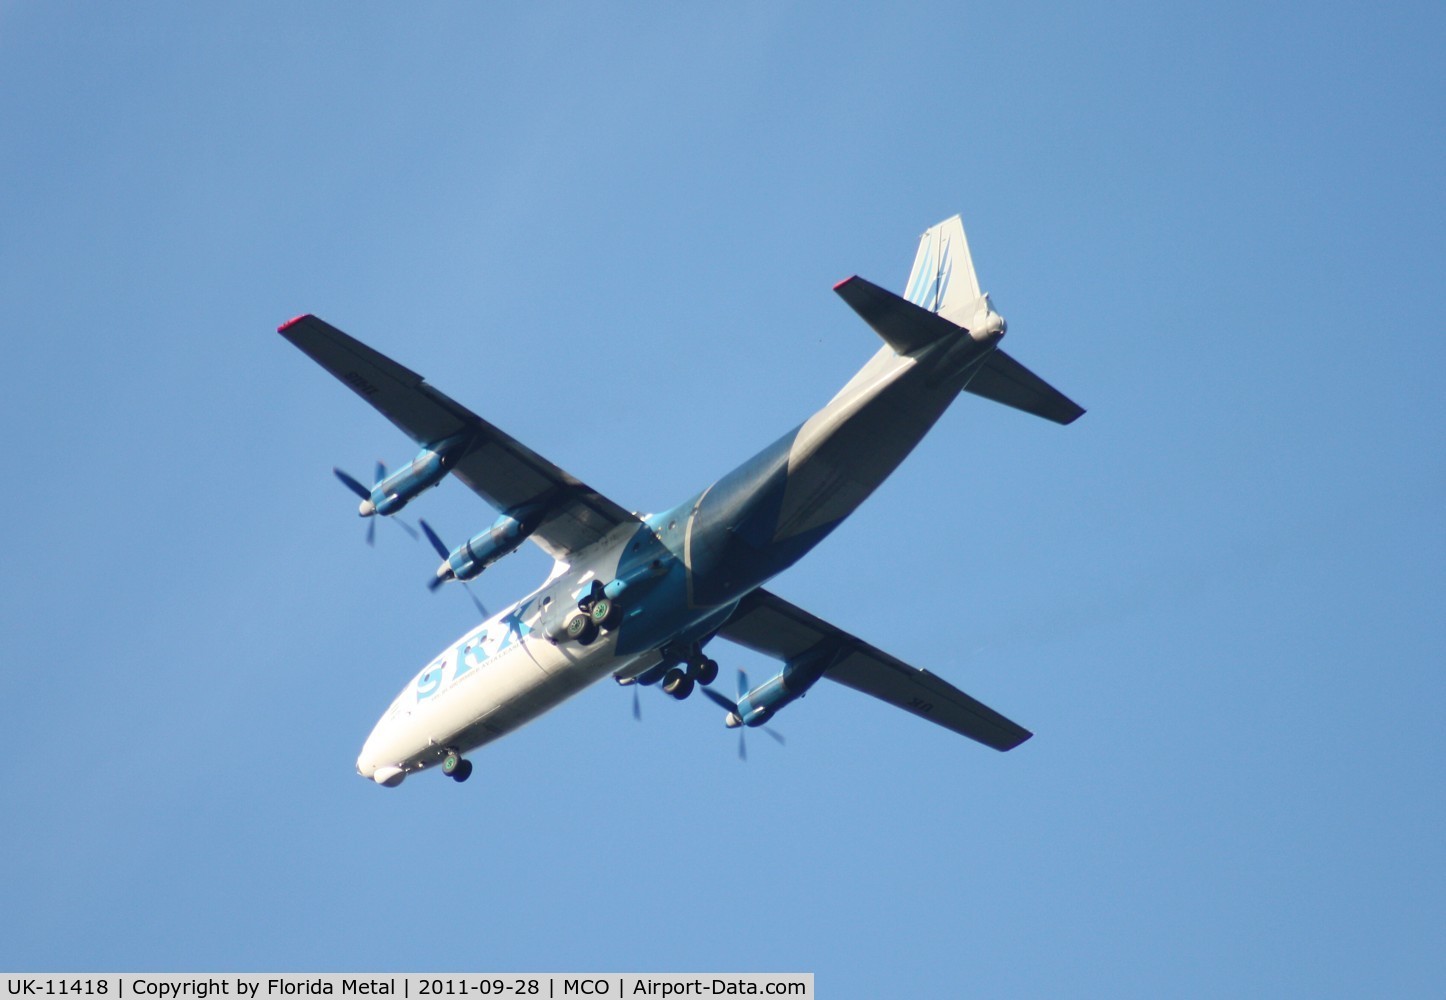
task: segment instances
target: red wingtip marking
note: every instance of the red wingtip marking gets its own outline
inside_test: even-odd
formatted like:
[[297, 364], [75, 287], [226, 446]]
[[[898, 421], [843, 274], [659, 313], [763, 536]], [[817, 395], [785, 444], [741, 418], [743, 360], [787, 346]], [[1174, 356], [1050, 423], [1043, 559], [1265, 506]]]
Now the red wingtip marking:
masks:
[[310, 314], [303, 314], [292, 318], [281, 325], [277, 328], [278, 332], [283, 332], [303, 320], [309, 318]]
[[850, 282], [854, 280], [858, 276], [854, 275], [837, 282], [833, 287], [833, 290], [837, 291]]

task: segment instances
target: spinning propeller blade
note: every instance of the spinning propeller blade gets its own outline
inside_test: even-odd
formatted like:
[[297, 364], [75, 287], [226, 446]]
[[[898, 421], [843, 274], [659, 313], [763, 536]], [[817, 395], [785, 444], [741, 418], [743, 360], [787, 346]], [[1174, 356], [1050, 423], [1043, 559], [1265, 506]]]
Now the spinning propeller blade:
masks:
[[490, 617], [490, 613], [468, 584], [464, 580], [463, 585], [464, 589], [472, 601], [475, 607], [484, 619]]
[[[371, 491], [358, 480], [339, 468], [334, 467], [333, 472], [337, 479], [352, 492], [364, 501], [371, 500]], [[366, 536], [367, 544], [372, 547], [375, 543], [375, 534], [376, 516], [372, 514], [369, 521]], [[415, 540], [418, 536], [416, 530], [410, 524], [395, 517], [389, 518], [396, 523]], [[377, 478], [375, 482], [379, 483], [385, 478], [386, 468], [381, 462], [377, 462], [376, 467]]]
[[334, 475], [355, 494], [364, 500], [369, 499], [370, 495], [370, 491], [354, 478], [339, 468], [334, 467], [333, 470]]
[[710, 687], [700, 687], [696, 690], [698, 690], [715, 703], [726, 710], [738, 715], [738, 705]]
[[[741, 720], [742, 715], [737, 702], [730, 700], [710, 687], [701, 687], [697, 688], [709, 699]], [[739, 725], [738, 757], [742, 761], [747, 761], [746, 740], [745, 733], [749, 726]], [[738, 672], [738, 697], [740, 701], [750, 688], [746, 673], [741, 668]], [[758, 727], [781, 745], [786, 745], [786, 740], [781, 734], [766, 726]]]
[[435, 532], [424, 519], [419, 519], [419, 524], [426, 537], [440, 557], [445, 560], [449, 557], [450, 553], [446, 546]]
[[[427, 522], [423, 519], [419, 519], [419, 524], [427, 539], [435, 550], [444, 561], [448, 559], [450, 554], [447, 548]], [[428, 590], [435, 591], [445, 582], [444, 578], [435, 575], [427, 584]]]
[[[434, 549], [444, 561], [450, 557], [450, 551], [445, 544], [427, 522], [423, 519], [419, 519], [419, 526]], [[464, 588], [479, 612], [485, 618], [491, 616], [485, 606], [472, 590], [467, 581], [458, 581], [463, 583]], [[427, 584], [429, 591], [436, 591], [446, 580], [441, 577], [434, 576]]]

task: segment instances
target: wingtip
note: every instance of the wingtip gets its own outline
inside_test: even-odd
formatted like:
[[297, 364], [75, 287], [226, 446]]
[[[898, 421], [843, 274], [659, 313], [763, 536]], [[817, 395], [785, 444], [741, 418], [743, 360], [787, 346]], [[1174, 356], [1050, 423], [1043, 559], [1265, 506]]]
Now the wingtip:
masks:
[[848, 277], [838, 282], [833, 286], [833, 290], [836, 292], [840, 291], [843, 287], [856, 280], [859, 277], [855, 274]]
[[996, 744], [994, 748], [1002, 752], [1006, 752], [1010, 750], [1014, 749], [1033, 738], [1034, 733], [1027, 730], [1021, 730], [1022, 735], [1017, 735], [999, 744]]
[[307, 319], [312, 318], [312, 314], [301, 314], [290, 319], [278, 326], [277, 333], [284, 333], [293, 326]]

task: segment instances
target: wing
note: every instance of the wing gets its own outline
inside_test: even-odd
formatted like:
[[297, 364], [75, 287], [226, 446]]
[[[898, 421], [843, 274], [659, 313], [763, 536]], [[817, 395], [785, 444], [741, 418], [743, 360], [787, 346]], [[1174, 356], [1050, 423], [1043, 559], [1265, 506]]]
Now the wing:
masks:
[[1031, 737], [1032, 733], [926, 670], [914, 668], [761, 588], [744, 598], [730, 619], [717, 634], [744, 647], [788, 662], [828, 642], [841, 649], [836, 661], [822, 676], [886, 702], [1000, 751], [1010, 750]]
[[370, 404], [417, 443], [425, 447], [462, 434], [470, 438], [469, 446], [450, 471], [499, 512], [537, 504], [547, 511], [531, 539], [557, 560], [600, 539], [620, 524], [639, 520], [635, 515], [589, 487], [426, 383], [422, 377], [314, 316], [303, 315], [279, 327], [280, 333]]

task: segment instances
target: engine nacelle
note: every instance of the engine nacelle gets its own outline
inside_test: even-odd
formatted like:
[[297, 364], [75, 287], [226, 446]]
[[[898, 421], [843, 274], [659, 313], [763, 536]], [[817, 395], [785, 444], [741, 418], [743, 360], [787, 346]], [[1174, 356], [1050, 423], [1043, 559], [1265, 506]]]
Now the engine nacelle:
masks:
[[836, 650], [824, 648], [814, 650], [786, 663], [780, 674], [756, 687], [739, 698], [736, 713], [729, 713], [724, 723], [731, 729], [741, 725], [753, 727], [764, 725], [783, 707], [805, 694], [836, 661], [838, 654]]
[[359, 511], [364, 517], [374, 513], [388, 516], [398, 512], [423, 491], [439, 483], [466, 449], [468, 439], [459, 436], [422, 449], [407, 466], [393, 473], [374, 485], [369, 498], [362, 501]]
[[540, 509], [501, 515], [489, 529], [474, 536], [449, 554], [437, 571], [437, 576], [444, 580], [454, 579], [462, 581], [473, 579], [489, 566], [517, 549], [540, 524]]

